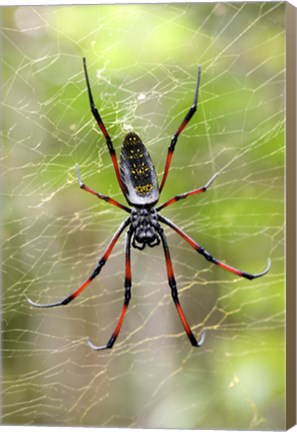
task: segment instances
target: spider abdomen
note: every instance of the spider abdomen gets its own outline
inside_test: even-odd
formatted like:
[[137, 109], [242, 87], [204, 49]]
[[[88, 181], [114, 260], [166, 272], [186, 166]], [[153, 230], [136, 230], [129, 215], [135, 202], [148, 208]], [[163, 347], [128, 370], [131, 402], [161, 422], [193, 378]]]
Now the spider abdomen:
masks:
[[122, 147], [120, 157], [120, 167], [121, 179], [123, 183], [125, 196], [129, 204], [134, 206], [151, 205], [155, 204], [159, 198], [159, 190], [157, 178], [154, 166], [150, 156], [144, 144], [136, 133], [130, 132], [125, 137]]

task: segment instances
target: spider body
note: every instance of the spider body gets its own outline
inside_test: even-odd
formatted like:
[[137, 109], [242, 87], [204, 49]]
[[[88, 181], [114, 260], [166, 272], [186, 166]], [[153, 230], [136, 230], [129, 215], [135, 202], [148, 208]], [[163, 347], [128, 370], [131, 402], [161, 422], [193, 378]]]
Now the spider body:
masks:
[[120, 170], [121, 180], [123, 184], [124, 194], [129, 205], [134, 206], [143, 206], [155, 205], [159, 198], [159, 190], [157, 178], [154, 166], [150, 156], [145, 146], [137, 134], [133, 132], [129, 132], [126, 136], [123, 143], [120, 155]]
[[205, 331], [197, 341], [192, 331], [183, 311], [180, 303], [167, 239], [161, 224], [165, 225], [170, 228], [183, 238], [196, 252], [204, 257], [206, 261], [238, 276], [251, 280], [263, 276], [269, 271], [271, 263], [269, 259], [266, 269], [260, 273], [254, 274], [241, 271], [219, 260], [213, 256], [175, 224], [160, 214], [160, 211], [178, 201], [197, 194], [204, 193], [216, 178], [217, 174], [213, 175], [205, 185], [194, 190], [177, 195], [157, 207], [156, 206], [167, 178], [174, 150], [180, 135], [196, 111], [200, 78], [200, 68], [199, 66], [193, 103], [171, 140], [168, 150], [162, 180], [159, 187], [154, 166], [149, 154], [138, 135], [132, 131], [125, 136], [120, 155], [120, 170], [118, 164], [115, 149], [97, 108], [94, 103], [88, 76], [85, 57], [83, 63], [91, 111], [97, 123], [105, 138], [119, 185], [130, 207], [125, 206], [112, 198], [97, 192], [84, 184], [81, 179], [78, 166], [76, 168], [80, 188], [102, 200], [117, 207], [129, 214], [116, 231], [91, 274], [79, 288], [62, 300], [52, 303], [44, 304], [36, 303], [29, 299], [28, 300], [31, 305], [41, 308], [48, 308], [67, 305], [86, 289], [89, 285], [101, 272], [121, 234], [128, 228], [125, 245], [125, 264], [124, 303], [114, 331], [106, 344], [102, 346], [95, 346], [88, 340], [90, 347], [95, 350], [111, 349], [119, 334], [131, 297], [132, 276], [131, 271], [131, 246], [142, 251], [146, 246], [153, 247], [162, 244], [165, 260], [168, 284], [170, 288], [172, 298], [182, 324], [191, 344], [195, 347], [200, 347], [204, 341]]
[[158, 232], [161, 228], [157, 218], [157, 212], [154, 207], [158, 201], [159, 197], [159, 190], [157, 177], [153, 163], [148, 151], [137, 134], [132, 131], [126, 135], [121, 149], [120, 158], [120, 174], [126, 200], [131, 207], [131, 213], [132, 246], [137, 249], [142, 250], [147, 246], [154, 247], [160, 243]]

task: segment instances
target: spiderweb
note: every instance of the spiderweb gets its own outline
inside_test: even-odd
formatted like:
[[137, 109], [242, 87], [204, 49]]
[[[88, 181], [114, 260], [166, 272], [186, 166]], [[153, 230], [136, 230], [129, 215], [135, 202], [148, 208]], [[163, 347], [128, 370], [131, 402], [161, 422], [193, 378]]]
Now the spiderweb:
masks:
[[[3, 247], [2, 358], [3, 376], [2, 422], [6, 424], [164, 428], [251, 429], [280, 429], [284, 427], [284, 199], [284, 3], [232, 3], [43, 7], [11, 7], [2, 10], [2, 109]], [[198, 112], [180, 137], [160, 203], [179, 193], [204, 185], [216, 171], [220, 174], [206, 193], [174, 204], [163, 212], [216, 257], [238, 268], [255, 273], [265, 269], [268, 256], [272, 259], [272, 268], [265, 277], [251, 281], [243, 280], [207, 262], [173, 232], [166, 230], [183, 309], [195, 334], [207, 329], [205, 344], [199, 349], [192, 348], [183, 330], [170, 295], [161, 247], [132, 252], [132, 298], [127, 316], [117, 342], [112, 351], [94, 352], [85, 343], [87, 336], [96, 344], [104, 344], [111, 335], [123, 302], [124, 264], [124, 235], [100, 275], [85, 292], [67, 307], [45, 310], [33, 309], [25, 297], [44, 303], [61, 299], [73, 291], [88, 277], [112, 235], [125, 216], [124, 212], [94, 198], [79, 189], [74, 169], [75, 163], [79, 164], [82, 177], [87, 185], [124, 203], [104, 140], [90, 113], [82, 67], [82, 55], [87, 57], [94, 97], [118, 153], [124, 134], [135, 129], [149, 149], [160, 180], [170, 139], [192, 102], [198, 62], [202, 69]]]

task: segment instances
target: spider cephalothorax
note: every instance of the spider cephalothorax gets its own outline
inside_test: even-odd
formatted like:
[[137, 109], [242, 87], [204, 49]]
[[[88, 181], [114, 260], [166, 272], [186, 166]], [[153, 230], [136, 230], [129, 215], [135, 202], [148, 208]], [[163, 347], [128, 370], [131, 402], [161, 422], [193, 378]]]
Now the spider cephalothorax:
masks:
[[160, 244], [160, 239], [158, 234], [162, 229], [157, 219], [157, 212], [155, 208], [139, 208], [133, 207], [131, 215], [131, 226], [133, 234], [132, 241], [132, 245], [133, 247], [141, 250], [145, 248], [146, 245], [153, 247]]
[[132, 131], [125, 136], [120, 155], [120, 170], [119, 168], [114, 147], [98, 111], [94, 103], [88, 76], [85, 57], [83, 61], [89, 99], [92, 113], [105, 138], [119, 184], [130, 208], [111, 198], [95, 191], [82, 182], [78, 167], [76, 167], [79, 184], [82, 189], [111, 204], [127, 212], [129, 215], [116, 231], [102, 256], [88, 279], [74, 292], [62, 300], [54, 303], [40, 304], [28, 300], [35, 307], [47, 308], [65, 305], [77, 297], [91, 282], [97, 276], [108, 259], [115, 245], [123, 231], [128, 228], [125, 250], [125, 280], [124, 285], [125, 291], [123, 307], [114, 331], [106, 344], [102, 346], [95, 346], [88, 340], [89, 345], [96, 350], [112, 348], [119, 334], [131, 297], [131, 246], [141, 250], [147, 245], [152, 247], [162, 243], [165, 259], [168, 282], [173, 300], [185, 331], [192, 345], [198, 347], [203, 344], [205, 332], [202, 333], [198, 341], [195, 337], [187, 321], [180, 304], [167, 239], [160, 223], [167, 225], [183, 238], [191, 247], [209, 262], [222, 268], [234, 274], [250, 280], [265, 275], [269, 270], [271, 264], [269, 259], [266, 269], [260, 273], [254, 274], [241, 271], [219, 260], [214, 257], [170, 220], [160, 215], [160, 211], [166, 207], [180, 200], [190, 196], [205, 192], [217, 176], [215, 173], [204, 186], [175, 196], [161, 205], [155, 208], [166, 180], [174, 150], [179, 136], [190, 120], [195, 112], [197, 107], [199, 85], [200, 81], [200, 66], [198, 72], [195, 93], [193, 103], [176, 132], [172, 137], [168, 150], [163, 177], [159, 187], [154, 165], [146, 148], [137, 134]]

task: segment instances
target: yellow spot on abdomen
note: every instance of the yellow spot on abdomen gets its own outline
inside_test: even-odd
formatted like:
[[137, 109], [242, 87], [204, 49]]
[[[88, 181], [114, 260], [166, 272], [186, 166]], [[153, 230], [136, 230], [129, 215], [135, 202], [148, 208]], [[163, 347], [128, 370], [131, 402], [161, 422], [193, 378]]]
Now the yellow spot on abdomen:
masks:
[[152, 183], [150, 183], [143, 185], [139, 185], [135, 187], [135, 189], [137, 192], [142, 194], [150, 192], [153, 188], [153, 187]]

